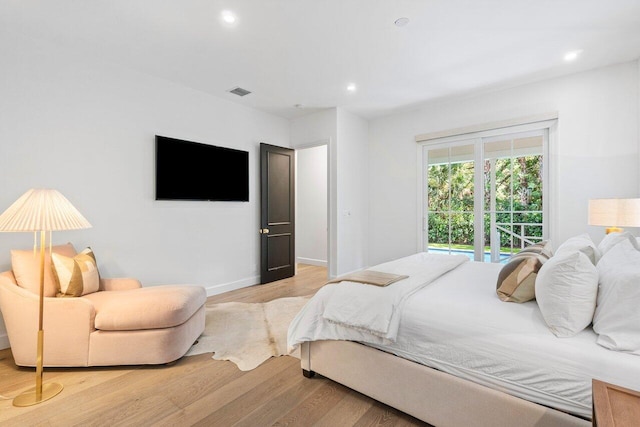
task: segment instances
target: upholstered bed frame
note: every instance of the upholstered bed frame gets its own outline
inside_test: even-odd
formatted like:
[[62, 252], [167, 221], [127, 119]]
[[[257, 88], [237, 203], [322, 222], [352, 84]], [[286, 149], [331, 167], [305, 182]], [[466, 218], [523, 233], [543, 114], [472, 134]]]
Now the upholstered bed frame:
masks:
[[501, 391], [486, 387], [361, 344], [347, 341], [315, 341], [303, 343], [301, 347], [301, 365], [305, 376], [310, 377], [317, 373], [438, 427], [456, 426], [495, 427], [501, 426], [508, 427], [518, 426], [541, 427], [590, 426], [591, 422], [559, 411], [512, 396]]

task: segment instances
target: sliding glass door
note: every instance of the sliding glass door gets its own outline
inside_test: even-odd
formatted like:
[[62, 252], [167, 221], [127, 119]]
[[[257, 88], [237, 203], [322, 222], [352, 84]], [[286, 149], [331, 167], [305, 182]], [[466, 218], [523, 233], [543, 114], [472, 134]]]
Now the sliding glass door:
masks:
[[495, 263], [504, 260], [525, 247], [542, 241], [545, 235], [544, 198], [544, 163], [545, 131], [523, 133], [483, 139], [484, 165], [484, 213], [485, 243], [489, 248], [490, 260]]
[[474, 249], [475, 235], [475, 180], [475, 144], [464, 142], [435, 147], [426, 150], [426, 157], [428, 166], [426, 170], [427, 190], [427, 236], [428, 248], [435, 252], [444, 252], [449, 253], [464, 250], [468, 251]]
[[462, 253], [477, 261], [502, 262], [525, 247], [546, 238], [545, 196], [547, 188], [546, 167], [547, 129], [491, 136], [425, 145], [423, 149], [424, 226], [423, 249], [433, 252]]

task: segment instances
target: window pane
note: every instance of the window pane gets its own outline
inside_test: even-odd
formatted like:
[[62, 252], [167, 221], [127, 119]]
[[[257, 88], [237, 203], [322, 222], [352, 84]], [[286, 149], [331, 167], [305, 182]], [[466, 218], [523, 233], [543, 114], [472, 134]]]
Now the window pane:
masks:
[[449, 164], [440, 164], [438, 165], [430, 165], [428, 171], [428, 208], [430, 212], [447, 212], [450, 210], [449, 201], [449, 172], [450, 168]]
[[474, 236], [474, 215], [469, 213], [455, 213], [451, 215], [451, 244], [455, 246], [458, 249], [465, 250], [473, 252]]
[[428, 213], [428, 238], [429, 246], [442, 246], [449, 247], [449, 214], [443, 213]]
[[501, 158], [496, 160], [495, 165], [496, 182], [495, 185], [495, 198], [496, 196], [495, 204], [497, 212], [508, 212], [512, 210], [512, 159], [508, 158]]
[[462, 211], [473, 212], [474, 206], [474, 162], [465, 162], [463, 163], [455, 163], [451, 165], [451, 211]]
[[[484, 244], [485, 262], [499, 262], [503, 263], [507, 261], [512, 254], [511, 247], [511, 237], [501, 230], [495, 229], [492, 234], [491, 229], [491, 213], [484, 213]], [[496, 245], [492, 246], [494, 236], [496, 240]], [[511, 225], [507, 225], [506, 228], [510, 229]]]
[[542, 228], [543, 220], [543, 215], [541, 211], [540, 212], [522, 213], [521, 216], [522, 223], [524, 224], [524, 234], [526, 239], [528, 240], [527, 245], [538, 243], [543, 240]]
[[519, 211], [542, 211], [542, 162], [543, 136], [531, 136], [529, 137], [514, 139], [513, 143], [514, 161], [514, 210]]

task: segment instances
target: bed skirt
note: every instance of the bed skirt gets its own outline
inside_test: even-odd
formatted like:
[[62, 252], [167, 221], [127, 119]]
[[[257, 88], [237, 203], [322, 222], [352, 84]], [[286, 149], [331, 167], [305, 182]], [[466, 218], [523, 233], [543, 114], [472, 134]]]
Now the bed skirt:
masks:
[[486, 387], [364, 345], [347, 341], [316, 341], [303, 343], [301, 347], [301, 366], [304, 371], [317, 373], [433, 425], [440, 427], [495, 427], [499, 426], [548, 427], [591, 426], [591, 422], [575, 416], [512, 396], [501, 391]]

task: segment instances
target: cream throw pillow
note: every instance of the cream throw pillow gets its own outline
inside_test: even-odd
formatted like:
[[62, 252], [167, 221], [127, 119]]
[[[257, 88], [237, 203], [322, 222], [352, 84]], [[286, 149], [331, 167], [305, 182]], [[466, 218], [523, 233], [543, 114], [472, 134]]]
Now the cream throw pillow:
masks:
[[[38, 248], [34, 256], [33, 250], [11, 250], [11, 256], [12, 268], [17, 284], [22, 288], [27, 290], [39, 296], [40, 282], [40, 253]], [[49, 255], [49, 247], [45, 247], [45, 254], [44, 283], [44, 297], [55, 297], [57, 293], [58, 289], [51, 264], [51, 259]], [[51, 252], [70, 257], [74, 257], [77, 253], [72, 244], [67, 242], [68, 244], [53, 246]]]
[[72, 258], [54, 253], [52, 255], [52, 261], [53, 275], [59, 289], [57, 297], [77, 297], [98, 291], [99, 287], [99, 276], [94, 253], [90, 248], [87, 248]]

